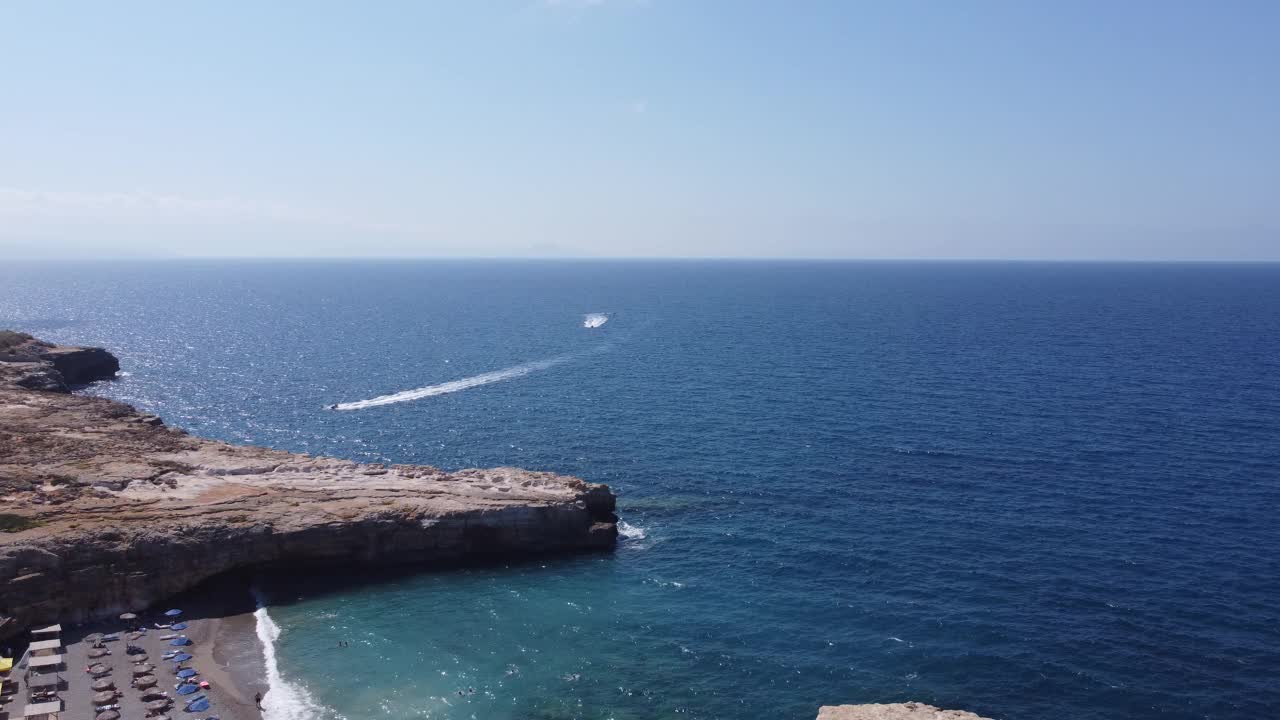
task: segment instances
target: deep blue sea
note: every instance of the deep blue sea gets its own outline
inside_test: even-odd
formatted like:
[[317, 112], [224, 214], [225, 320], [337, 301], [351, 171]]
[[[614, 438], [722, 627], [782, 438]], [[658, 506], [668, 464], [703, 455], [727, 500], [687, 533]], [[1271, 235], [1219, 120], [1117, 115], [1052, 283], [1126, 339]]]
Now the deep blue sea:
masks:
[[[357, 459], [463, 467], [513, 465], [573, 474], [614, 487], [628, 536], [614, 554], [551, 559], [519, 566], [392, 577], [326, 591], [265, 583], [278, 679], [273, 716], [509, 720], [812, 719], [821, 704], [919, 700], [1012, 720], [1280, 717], [1280, 265], [711, 262], [174, 262], [84, 264], [0, 263], [0, 324], [58, 341], [110, 347], [128, 375], [88, 391], [128, 401], [203, 436]], [[324, 407], [448, 383], [418, 399], [335, 412]], [[583, 327], [589, 313], [615, 313], [600, 328]]]

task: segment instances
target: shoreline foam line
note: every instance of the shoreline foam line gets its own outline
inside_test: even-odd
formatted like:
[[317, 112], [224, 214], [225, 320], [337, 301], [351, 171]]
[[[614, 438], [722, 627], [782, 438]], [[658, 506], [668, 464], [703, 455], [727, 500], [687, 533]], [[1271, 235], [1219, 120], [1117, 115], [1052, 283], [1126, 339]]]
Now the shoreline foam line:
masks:
[[337, 404], [333, 409], [340, 410], [356, 410], [409, 401], [466, 390], [471, 388], [518, 378], [569, 361], [577, 356], [573, 354], [567, 354], [544, 360], [526, 363], [461, 379], [439, 384], [398, 392], [369, 399]]
[[256, 634], [263, 654], [268, 689], [262, 699], [262, 715], [265, 720], [316, 720], [330, 715], [310, 695], [305, 688], [284, 680], [280, 673], [276, 655], [275, 641], [279, 638], [281, 630], [270, 616], [260, 595], [255, 590], [254, 594], [258, 606], [254, 613]]

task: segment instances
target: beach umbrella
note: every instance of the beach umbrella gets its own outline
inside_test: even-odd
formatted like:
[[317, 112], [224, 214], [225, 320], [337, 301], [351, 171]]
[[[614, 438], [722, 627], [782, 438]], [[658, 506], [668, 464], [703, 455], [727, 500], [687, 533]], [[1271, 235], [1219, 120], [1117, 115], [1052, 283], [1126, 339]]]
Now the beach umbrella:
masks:
[[189, 668], [177, 670], [176, 676], [180, 678], [186, 679], [191, 677], [197, 674], [196, 670]]
[[121, 716], [116, 710], [108, 710], [97, 714], [94, 720], [118, 720]]
[[191, 644], [191, 641], [187, 638], [183, 637], [179, 637], [170, 641], [168, 645], [175, 646], [185, 646]]
[[169, 707], [171, 701], [167, 699], [163, 699], [150, 702], [145, 705], [146, 709], [151, 712], [159, 712], [164, 710]]
[[188, 703], [185, 709], [189, 712], [202, 712], [209, 709], [210, 704], [206, 696], [202, 695]]
[[111, 703], [116, 697], [116, 693], [113, 691], [99, 691], [93, 697], [93, 703], [96, 705], [101, 705]]
[[127, 612], [120, 615], [119, 619], [126, 621], [131, 621], [137, 619], [137, 615], [131, 612]]
[[101, 633], [92, 633], [84, 636], [84, 641], [92, 644], [96, 644], [102, 641], [105, 636]]
[[182, 610], [178, 609], [170, 609], [164, 613], [165, 616], [172, 617], [176, 617], [182, 614]]
[[176, 689], [177, 694], [182, 695], [187, 695], [195, 693], [199, 690], [199, 686], [194, 683], [184, 683], [179, 685]]
[[107, 690], [115, 690], [114, 682], [109, 679], [101, 679], [94, 681], [91, 685], [91, 689], [96, 692], [99, 692]]
[[170, 660], [178, 663], [185, 662], [192, 659], [192, 655], [185, 653], [179, 653], [170, 658]]
[[100, 675], [109, 672], [109, 668], [105, 665], [101, 663], [98, 663], [91, 665], [86, 669], [89, 674], [94, 675]]
[[92, 658], [99, 658], [109, 654], [109, 652], [104, 648], [91, 648], [87, 653], [87, 657]]
[[178, 631], [188, 629], [188, 624], [184, 622], [176, 622], [171, 625], [170, 629]]
[[133, 668], [132, 673], [135, 676], [139, 677], [151, 674], [154, 669], [154, 666], [147, 664], [142, 664]]
[[145, 675], [137, 678], [135, 681], [135, 685], [140, 688], [154, 687], [157, 683], [157, 678], [153, 675]]

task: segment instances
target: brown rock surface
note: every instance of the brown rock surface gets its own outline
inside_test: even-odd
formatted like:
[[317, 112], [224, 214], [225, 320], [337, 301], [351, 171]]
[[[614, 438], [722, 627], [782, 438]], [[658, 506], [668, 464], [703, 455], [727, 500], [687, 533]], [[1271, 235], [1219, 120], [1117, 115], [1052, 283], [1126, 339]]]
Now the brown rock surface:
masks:
[[510, 468], [448, 472], [427, 466], [369, 465], [195, 438], [123, 403], [59, 391], [31, 389], [20, 379], [61, 373], [54, 364], [60, 361], [79, 377], [119, 367], [90, 353], [77, 355], [74, 348], [43, 347], [38, 360], [0, 361], [0, 632], [16, 632], [29, 624], [109, 616], [149, 605], [226, 571], [259, 566], [442, 564], [561, 551], [611, 548], [616, 540], [615, 498], [606, 486], [554, 474]]
[[825, 706], [820, 708], [817, 720], [989, 720], [970, 712], [955, 710], [946, 710], [920, 703], [909, 702], [896, 704], [874, 704]]

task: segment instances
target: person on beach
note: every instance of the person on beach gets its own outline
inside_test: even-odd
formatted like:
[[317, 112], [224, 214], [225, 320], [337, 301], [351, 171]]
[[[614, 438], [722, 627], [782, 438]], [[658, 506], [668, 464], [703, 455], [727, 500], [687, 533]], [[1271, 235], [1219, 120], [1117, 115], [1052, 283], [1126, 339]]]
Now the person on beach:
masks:
[[262, 706], [261, 702], [262, 700], [262, 696], [261, 692], [256, 692], [254, 698], [257, 709], [262, 710]]

